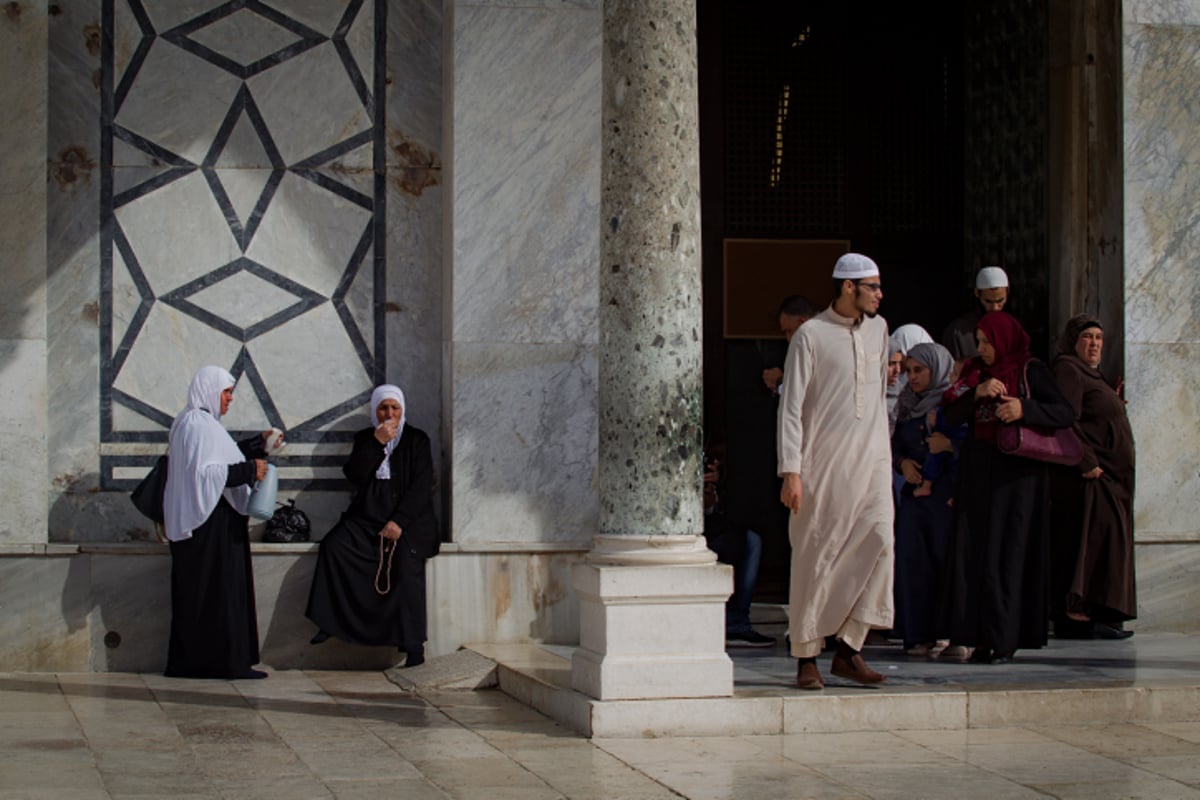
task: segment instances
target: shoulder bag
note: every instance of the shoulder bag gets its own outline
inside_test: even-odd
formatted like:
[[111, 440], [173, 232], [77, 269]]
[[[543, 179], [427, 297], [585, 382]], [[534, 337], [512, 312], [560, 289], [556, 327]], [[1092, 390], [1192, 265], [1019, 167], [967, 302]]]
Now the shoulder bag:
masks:
[[[1022, 420], [1017, 422], [1000, 424], [996, 433], [996, 445], [1000, 451], [1009, 455], [1067, 466], [1077, 466], [1083, 457], [1082, 445], [1073, 428], [1050, 428], [1027, 424]], [[1028, 362], [1026, 362], [1019, 393], [1023, 397], [1029, 397], [1028, 378]]]

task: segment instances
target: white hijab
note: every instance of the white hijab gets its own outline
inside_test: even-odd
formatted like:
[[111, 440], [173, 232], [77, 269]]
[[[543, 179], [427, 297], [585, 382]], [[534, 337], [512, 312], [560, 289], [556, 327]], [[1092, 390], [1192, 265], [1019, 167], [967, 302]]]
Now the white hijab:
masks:
[[370, 402], [370, 412], [372, 425], [378, 427], [377, 408], [384, 399], [392, 399], [398, 402], [402, 411], [400, 421], [395, 435], [385, 446], [385, 455], [383, 461], [375, 473], [376, 478], [385, 479], [390, 479], [390, 457], [399, 442], [405, 425], [407, 408], [404, 394], [399, 387], [389, 384], [383, 384], [373, 390]]
[[[891, 356], [898, 352], [906, 357], [910, 350], [918, 344], [933, 342], [932, 336], [922, 327], [915, 324], [906, 324], [897, 328], [889, 337], [889, 361]], [[889, 416], [889, 428], [894, 428], [897, 410], [897, 402], [901, 393], [907, 385], [907, 376], [903, 370], [895, 383], [888, 386], [886, 391]]]
[[247, 505], [251, 491], [249, 486], [225, 487], [229, 464], [245, 462], [245, 458], [233, 439], [219, 421], [221, 414], [221, 393], [235, 384], [233, 376], [221, 367], [207, 366], [196, 372], [189, 387], [187, 404], [172, 424], [168, 454], [168, 476], [164, 499], [164, 524], [168, 540], [179, 541], [191, 538], [193, 530], [205, 522], [216, 508], [222, 495], [241, 514], [247, 514]]

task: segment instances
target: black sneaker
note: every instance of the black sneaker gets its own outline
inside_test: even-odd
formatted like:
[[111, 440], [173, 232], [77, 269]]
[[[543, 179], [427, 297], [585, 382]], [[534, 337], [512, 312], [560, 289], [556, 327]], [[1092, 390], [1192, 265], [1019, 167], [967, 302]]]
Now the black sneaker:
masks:
[[777, 639], [759, 633], [752, 629], [746, 632], [736, 633], [726, 633], [725, 643], [727, 647], [771, 647], [775, 645]]

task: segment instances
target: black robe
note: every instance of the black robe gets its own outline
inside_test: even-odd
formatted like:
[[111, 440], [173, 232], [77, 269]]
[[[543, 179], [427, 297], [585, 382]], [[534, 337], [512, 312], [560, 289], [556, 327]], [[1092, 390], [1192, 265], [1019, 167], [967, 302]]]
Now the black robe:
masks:
[[[425, 562], [441, 548], [432, 497], [432, 461], [430, 440], [424, 432], [407, 424], [389, 460], [391, 478], [386, 480], [374, 477], [386, 450], [375, 438], [373, 427], [356, 433], [353, 448], [343, 470], [355, 490], [349, 507], [321, 542], [306, 614], [324, 632], [351, 643], [376, 646], [389, 645], [410, 653], [421, 652], [426, 638]], [[391, 519], [403, 530], [390, 561], [385, 554], [381, 561], [379, 532]]]
[[[169, 542], [172, 559], [171, 578], [171, 627], [165, 675], [170, 677], [231, 679], [245, 676], [260, 659], [251, 556], [248, 533], [248, 518], [240, 514], [222, 497], [208, 519], [193, 531], [190, 539]], [[226, 487], [254, 483], [256, 467], [252, 461], [229, 465]], [[248, 459], [265, 457], [260, 435], [237, 443]]]
[[[942, 634], [958, 645], [988, 648], [998, 653], [1009, 653], [1019, 648], [1037, 648], [1046, 644], [1049, 583], [1049, 480], [1047, 463], [1000, 453], [993, 442], [975, 437], [974, 390], [945, 406], [946, 422], [953, 425], [969, 422], [972, 428], [961, 448], [954, 507], [955, 525], [947, 552], [947, 580], [942, 605]], [[1056, 385], [1048, 367], [1033, 359], [1027, 369], [1030, 396], [1022, 400], [1025, 423], [1053, 428], [1069, 427], [1074, 421], [1073, 412]]]
[[[1099, 372], [1073, 354], [1057, 356], [1053, 364], [1055, 378], [1076, 416], [1075, 429], [1083, 445], [1084, 457], [1078, 468], [1056, 470], [1054, 478], [1055, 560], [1054, 602], [1056, 611], [1064, 610], [1068, 595], [1073, 595], [1093, 620], [1110, 624], [1136, 618], [1133, 503], [1135, 479], [1135, 457], [1133, 436], [1124, 402]], [[1099, 465], [1103, 474], [1097, 479], [1085, 479], [1081, 476]]]
[[[915, 486], [905, 482], [895, 520], [895, 574], [894, 581], [895, 619], [894, 630], [902, 636], [905, 648], [934, 641], [936, 637], [939, 593], [944, 582], [945, 556], [954, 521], [954, 511], [949, 502], [954, 495], [955, 471], [952, 463], [933, 482], [931, 496], [917, 497], [912, 494]], [[921, 464], [929, 453], [925, 440], [929, 432], [922, 416], [898, 422], [892, 440], [893, 462], [896, 473], [900, 472], [900, 463], [907, 458]]]

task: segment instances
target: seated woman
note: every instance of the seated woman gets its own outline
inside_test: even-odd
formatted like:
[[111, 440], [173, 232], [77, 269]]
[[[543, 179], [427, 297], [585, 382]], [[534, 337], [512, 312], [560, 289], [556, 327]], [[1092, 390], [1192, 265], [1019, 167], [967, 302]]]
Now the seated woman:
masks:
[[954, 498], [955, 522], [947, 550], [947, 591], [943, 599], [944, 631], [952, 642], [940, 657], [961, 658], [973, 646], [972, 660], [983, 664], [1009, 661], [1017, 648], [1040, 648], [1047, 640], [1049, 565], [1049, 481], [1047, 463], [1000, 452], [996, 443], [999, 426], [1020, 421], [1048, 428], [1071, 427], [1075, 415], [1059, 390], [1048, 368], [1029, 354], [1029, 337], [1015, 318], [1003, 311], [984, 313], [976, 328], [979, 354], [964, 364], [961, 377], [947, 394], [946, 419], [951, 425], [969, 423], [970, 431], [960, 450], [958, 487]]
[[247, 514], [251, 483], [266, 475], [264, 441], [271, 431], [236, 444], [219, 421], [232, 403], [234, 378], [223, 368], [208, 366], [197, 371], [189, 387], [186, 407], [173, 421], [168, 452], [168, 475], [164, 496], [164, 525], [171, 553], [171, 626], [166, 676], [193, 678], [265, 678], [267, 673], [251, 668], [260, 660]]
[[1075, 413], [1075, 429], [1083, 446], [1083, 458], [1078, 467], [1054, 471], [1055, 586], [1056, 635], [1062, 637], [1072, 627], [1105, 638], [1124, 638], [1132, 634], [1119, 626], [1137, 615], [1133, 546], [1133, 503], [1135, 471], [1134, 441], [1124, 402], [1099, 371], [1104, 335], [1099, 319], [1082, 313], [1069, 321], [1059, 342], [1059, 352], [1052, 365], [1058, 385]]
[[404, 667], [423, 663], [426, 634], [425, 561], [441, 549], [432, 498], [433, 469], [429, 436], [406, 422], [405, 397], [395, 385], [380, 385], [371, 394], [371, 418], [375, 426], [358, 432], [343, 471], [355, 490], [349, 507], [321, 542], [306, 614], [320, 628], [312, 640], [315, 645], [333, 636], [353, 644], [394, 646], [407, 655]]
[[963, 430], [937, 424], [943, 395], [950, 386], [954, 361], [948, 350], [940, 344], [922, 343], [911, 348], [906, 359], [907, 385], [898, 397], [896, 426], [892, 442], [893, 461], [896, 472], [904, 477], [903, 501], [898, 506], [895, 525], [895, 629], [902, 635], [906, 652], [914, 656], [928, 656], [935, 643], [937, 600], [942, 585], [946, 543], [953, 525], [952, 499], [955, 485], [954, 440], [962, 440]]

